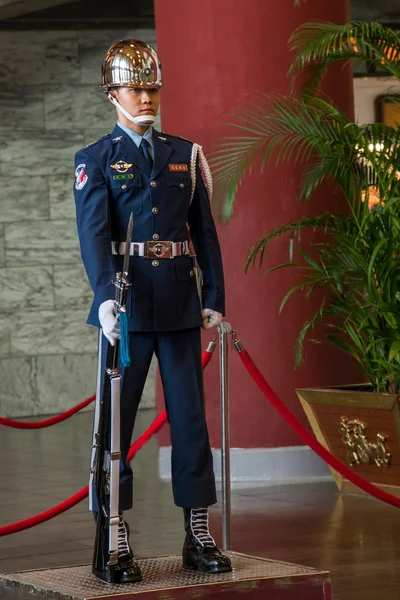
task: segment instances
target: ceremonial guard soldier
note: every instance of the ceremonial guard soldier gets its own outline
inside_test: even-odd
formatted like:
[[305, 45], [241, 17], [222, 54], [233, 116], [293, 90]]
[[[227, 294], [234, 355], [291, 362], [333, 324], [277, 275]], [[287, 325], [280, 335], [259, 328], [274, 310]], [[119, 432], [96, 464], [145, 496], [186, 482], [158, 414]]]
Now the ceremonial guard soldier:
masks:
[[[121, 456], [118, 539], [118, 559], [121, 569], [120, 583], [141, 581], [140, 569], [133, 556], [128, 539], [129, 529], [122, 512], [132, 507], [132, 470], [126, 459], [131, 440], [135, 418], [153, 353], [157, 356], [163, 386], [172, 442], [172, 477], [174, 502], [183, 509], [186, 534], [182, 554], [184, 568], [212, 573], [231, 571], [230, 560], [218, 550], [208, 528], [208, 506], [217, 502], [212, 457], [205, 418], [200, 329], [218, 326], [224, 313], [224, 287], [221, 255], [208, 194], [212, 184], [210, 172], [200, 147], [185, 139], [156, 131], [152, 126], [158, 111], [162, 81], [160, 60], [153, 48], [140, 40], [123, 40], [110, 47], [103, 62], [101, 86], [117, 109], [118, 121], [113, 132], [90, 144], [76, 154], [74, 194], [82, 259], [95, 296], [86, 322], [99, 328], [103, 345], [114, 344], [120, 333], [115, 311], [113, 279], [121, 267], [128, 222], [131, 212], [134, 218], [129, 275], [131, 285], [126, 306], [131, 364], [123, 373], [120, 404], [121, 416]], [[91, 489], [92, 509], [95, 513], [99, 508]], [[196, 276], [197, 263], [201, 271], [201, 279]], [[195, 249], [196, 259], [191, 255], [190, 247]]]

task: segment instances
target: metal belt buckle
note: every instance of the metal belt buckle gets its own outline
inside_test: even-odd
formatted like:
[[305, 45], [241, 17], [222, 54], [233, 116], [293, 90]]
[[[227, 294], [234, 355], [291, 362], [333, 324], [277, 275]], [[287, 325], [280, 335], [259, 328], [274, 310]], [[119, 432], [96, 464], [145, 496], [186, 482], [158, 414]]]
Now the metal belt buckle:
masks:
[[[146, 257], [149, 258], [171, 258], [171, 242], [147, 242], [147, 246]], [[167, 253], [167, 256], [164, 255]]]

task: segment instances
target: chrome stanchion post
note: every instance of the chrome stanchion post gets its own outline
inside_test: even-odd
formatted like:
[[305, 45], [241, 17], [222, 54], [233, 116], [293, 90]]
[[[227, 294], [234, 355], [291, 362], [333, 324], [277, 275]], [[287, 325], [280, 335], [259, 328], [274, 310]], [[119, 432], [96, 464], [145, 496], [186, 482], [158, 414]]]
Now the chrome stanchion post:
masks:
[[218, 329], [220, 342], [220, 387], [221, 409], [221, 464], [222, 486], [222, 540], [223, 550], [229, 550], [231, 546], [231, 499], [230, 476], [230, 442], [229, 419], [229, 389], [228, 344], [228, 336], [232, 330], [231, 324], [226, 322], [222, 322]]

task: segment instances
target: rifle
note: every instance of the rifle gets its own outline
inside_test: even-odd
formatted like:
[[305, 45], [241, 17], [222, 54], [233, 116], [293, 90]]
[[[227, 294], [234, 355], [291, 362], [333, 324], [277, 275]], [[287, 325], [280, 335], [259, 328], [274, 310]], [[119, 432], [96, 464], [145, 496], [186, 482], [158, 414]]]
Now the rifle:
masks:
[[[133, 226], [133, 215], [131, 213], [127, 232], [125, 253], [122, 271], [117, 273], [113, 283], [116, 289], [115, 298], [116, 318], [120, 319], [121, 341], [116, 340], [114, 347], [108, 342], [106, 357], [105, 370], [101, 375], [101, 352], [99, 351], [99, 367], [97, 387], [98, 401], [101, 387], [101, 401], [97, 403], [93, 438], [91, 474], [97, 496], [98, 508], [96, 523], [96, 532], [92, 565], [92, 571], [95, 575], [108, 583], [119, 583], [118, 546], [120, 457], [120, 392], [122, 376], [118, 368], [118, 360], [121, 353], [129, 357], [126, 316], [126, 304], [128, 289], [131, 285], [128, 278], [129, 274], [130, 248]], [[102, 334], [100, 330], [99, 341], [99, 348], [101, 348]]]

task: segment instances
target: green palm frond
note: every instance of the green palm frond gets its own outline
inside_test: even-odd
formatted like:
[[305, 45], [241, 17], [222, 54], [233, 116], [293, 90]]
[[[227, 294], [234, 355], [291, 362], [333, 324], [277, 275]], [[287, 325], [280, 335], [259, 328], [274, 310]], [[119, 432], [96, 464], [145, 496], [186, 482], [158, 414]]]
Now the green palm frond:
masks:
[[295, 345], [295, 365], [298, 367], [303, 363], [304, 359], [304, 346], [306, 340], [317, 325], [322, 322], [330, 316], [332, 311], [325, 306], [325, 302], [323, 302], [320, 308], [314, 315], [311, 319], [306, 321], [303, 325], [297, 337]]
[[320, 98], [307, 97], [303, 98], [281, 97], [259, 94], [257, 103], [234, 115], [230, 125], [242, 134], [221, 138], [216, 150], [211, 156], [210, 163], [213, 170], [215, 183], [214, 203], [221, 220], [228, 221], [232, 216], [236, 194], [245, 174], [249, 172], [255, 164], [259, 164], [262, 169], [273, 154], [277, 164], [293, 159], [301, 166], [299, 198], [309, 198], [322, 181], [331, 177], [339, 185], [352, 207], [356, 207], [360, 192], [373, 186], [379, 189], [381, 196], [388, 201], [393, 194], [400, 195], [400, 181], [391, 165], [400, 163], [400, 130], [378, 123], [359, 126], [349, 121], [341, 111]]
[[306, 162], [314, 153], [325, 155], [330, 152], [341, 160], [348, 149], [343, 144], [343, 137], [353, 138], [350, 129], [343, 131], [350, 126], [348, 119], [338, 109], [328, 106], [318, 99], [311, 98], [307, 101], [291, 97], [279, 98], [269, 95], [259, 94], [257, 104], [253, 104], [244, 111], [233, 115], [232, 127], [243, 134], [220, 139], [216, 151], [211, 155], [210, 164], [213, 171], [215, 183], [215, 202], [217, 211], [222, 220], [227, 221], [232, 216], [235, 197], [239, 186], [246, 172], [250, 171], [253, 165], [258, 161], [262, 170], [270, 156], [275, 152], [277, 163], [295, 158], [299, 163]]
[[290, 49], [295, 52], [296, 56], [289, 70], [289, 74], [294, 75], [301, 73], [304, 89], [308, 90], [317, 89], [329, 65], [340, 60], [346, 59], [377, 66], [400, 80], [400, 33], [375, 22], [352, 22], [341, 25], [319, 22], [301, 25], [292, 35], [289, 42]]
[[[304, 324], [296, 343], [296, 363], [303, 361], [305, 343], [319, 321], [328, 330], [324, 333], [318, 332], [318, 338], [323, 338], [353, 356], [376, 388], [384, 391], [400, 389], [400, 361], [392, 364], [396, 342], [400, 337], [399, 285], [400, 259], [395, 250], [400, 244], [397, 216], [393, 219], [393, 208], [383, 206], [381, 212], [369, 211], [358, 228], [352, 217], [334, 218], [328, 222], [327, 237], [320, 242], [313, 244], [312, 254], [295, 247], [295, 252], [303, 259], [303, 263], [284, 263], [273, 267], [270, 271], [293, 266], [301, 275], [301, 281], [293, 286], [286, 294], [281, 304], [280, 311], [293, 294], [302, 293], [307, 300], [318, 289], [326, 290], [320, 307], [313, 317]], [[283, 233], [288, 226], [284, 226], [271, 232], [270, 237]], [[323, 226], [325, 214], [314, 222]], [[391, 232], [390, 237], [385, 237], [385, 232]]]
[[292, 239], [305, 229], [317, 230], [318, 229], [327, 232], [337, 230], [340, 226], [349, 221], [347, 217], [335, 215], [328, 213], [322, 215], [307, 217], [290, 222], [278, 228], [270, 230], [268, 234], [255, 243], [249, 250], [246, 262], [246, 271], [251, 264], [254, 264], [257, 257], [259, 258], [259, 265], [261, 266], [268, 250], [269, 244], [271, 240], [282, 236], [289, 233]]

